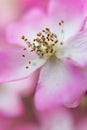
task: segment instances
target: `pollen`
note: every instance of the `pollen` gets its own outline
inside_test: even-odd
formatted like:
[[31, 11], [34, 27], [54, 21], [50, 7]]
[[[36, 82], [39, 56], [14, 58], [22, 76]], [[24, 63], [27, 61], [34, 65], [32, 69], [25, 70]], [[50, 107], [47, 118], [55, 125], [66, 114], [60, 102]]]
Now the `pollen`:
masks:
[[[21, 37], [23, 41], [24, 40], [27, 46], [28, 47], [23, 49], [25, 52], [28, 48], [31, 53], [34, 52], [41, 58], [48, 58], [54, 55], [55, 55], [55, 54], [58, 50], [58, 44], [63, 45], [64, 33], [63, 24], [64, 26], [64, 21], [62, 20], [58, 23], [59, 27], [59, 34], [54, 34], [56, 33], [51, 32], [50, 28], [47, 27], [40, 32], [36, 34], [36, 38], [34, 38], [32, 43], [29, 41], [28, 40], [24, 35]], [[31, 64], [31, 61], [28, 61], [28, 64]], [[24, 53], [22, 56], [25, 57]], [[28, 68], [27, 65], [26, 67]]]
[[23, 57], [25, 57], [24, 53], [22, 56]]
[[26, 66], [26, 69], [29, 69], [29, 66]]

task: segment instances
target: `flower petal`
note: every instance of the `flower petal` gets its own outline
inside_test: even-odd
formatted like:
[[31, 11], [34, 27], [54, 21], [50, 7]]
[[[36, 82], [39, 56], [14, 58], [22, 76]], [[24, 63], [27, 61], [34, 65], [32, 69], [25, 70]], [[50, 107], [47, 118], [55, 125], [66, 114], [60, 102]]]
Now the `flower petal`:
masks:
[[85, 2], [81, 0], [76, 0], [78, 1], [74, 0], [69, 1], [71, 0], [50, 0], [49, 5], [49, 12], [52, 17], [56, 17], [56, 18], [61, 16], [61, 18], [69, 19], [70, 20], [77, 17], [77, 16], [81, 16], [84, 12], [84, 7], [86, 2]]
[[73, 126], [74, 128], [73, 124], [73, 120], [72, 116], [70, 112], [62, 108], [57, 109], [59, 108], [55, 109], [43, 112], [40, 116], [42, 117], [40, 117], [41, 119], [43, 129], [41, 130], [73, 130]]
[[[1, 52], [0, 53], [0, 62], [1, 60], [0, 69], [0, 82], [3, 82], [15, 80], [29, 76], [29, 74], [33, 72], [43, 65], [45, 62], [45, 60], [44, 59], [40, 59], [37, 55], [33, 55], [33, 52], [23, 51], [22, 48], [18, 48], [12, 47], [12, 48], [5, 50]], [[22, 57], [22, 56], [25, 52], [25, 57]], [[27, 68], [25, 67], [28, 66]], [[30, 65], [29, 63], [30, 61]]]
[[64, 58], [69, 61], [75, 64], [75, 65], [82, 66], [86, 66], [87, 64], [87, 30], [83, 30], [85, 31], [81, 31], [79, 32], [65, 43], [65, 45], [62, 51], [65, 51], [63, 52], [64, 54], [60, 57], [63, 58]]
[[87, 16], [86, 16], [83, 21], [82, 24], [81, 29], [80, 27], [80, 31], [84, 31], [83, 30], [87, 29]]
[[83, 94], [86, 88], [84, 87], [85, 79], [84, 75], [80, 68], [78, 68], [71, 66], [66, 65], [57, 59], [50, 59], [47, 64], [43, 67], [40, 74], [40, 78], [38, 84], [37, 90], [36, 91], [35, 100], [35, 104], [37, 108], [42, 110], [47, 109], [51, 107], [55, 107], [57, 105], [62, 105], [67, 103], [74, 102], [78, 97]]
[[85, 16], [85, 11], [87, 15], [87, 10], [84, 10], [85, 2], [84, 2], [81, 0], [76, 0], [78, 1], [74, 0], [50, 0], [49, 5], [49, 17], [51, 18], [50, 21], [56, 24], [56, 28], [53, 29], [56, 30], [56, 34], [59, 34], [58, 29], [58, 21], [59, 23], [61, 19], [62, 20], [64, 21], [64, 27], [63, 25], [64, 33], [64, 40], [65, 40], [76, 33], [78, 30], [81, 23], [81, 22]]
[[24, 35], [28, 38], [30, 42], [32, 42], [34, 38], [35, 38], [37, 33], [43, 29], [44, 29], [44, 19], [46, 19], [43, 11], [37, 8], [32, 9], [31, 11], [27, 11], [27, 14], [26, 12], [20, 20], [19, 18], [19, 21], [9, 24], [6, 29], [6, 36], [8, 41], [12, 44], [14, 44], [14, 43], [18, 45], [19, 43], [21, 46], [25, 43], [23, 42], [25, 41], [21, 40], [21, 36]]

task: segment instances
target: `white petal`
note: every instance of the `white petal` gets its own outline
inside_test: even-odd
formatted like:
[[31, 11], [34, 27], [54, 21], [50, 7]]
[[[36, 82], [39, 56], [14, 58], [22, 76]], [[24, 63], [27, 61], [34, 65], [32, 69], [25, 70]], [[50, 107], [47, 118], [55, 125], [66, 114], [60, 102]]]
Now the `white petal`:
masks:
[[[64, 59], [73, 63], [76, 65], [80, 66], [84, 66], [87, 65], [87, 30], [83, 30], [85, 31], [81, 31], [74, 36], [65, 43], [65, 44], [60, 51], [61, 53], [59, 55], [60, 58], [63, 59]], [[58, 55], [57, 56], [58, 58]]]
[[[15, 48], [13, 47], [7, 50], [3, 50], [5, 51], [0, 52], [0, 60], [2, 63], [0, 65], [0, 82], [12, 81], [20, 79], [22, 79], [28, 76], [33, 72], [43, 65], [46, 61], [46, 60], [40, 58], [36, 55], [33, 54], [33, 52], [26, 51], [22, 51], [22, 48]], [[25, 56], [26, 57], [22, 57], [23, 53]], [[30, 67], [26, 69], [26, 66]], [[29, 61], [31, 62], [29, 65]]]
[[43, 67], [41, 71], [39, 80], [37, 89], [35, 95], [35, 103], [37, 108], [42, 110], [47, 109], [51, 107], [55, 107], [57, 105], [62, 105], [68, 102], [73, 102], [83, 93], [84, 93], [85, 88], [84, 86], [85, 82], [85, 78], [83, 73], [79, 68], [71, 66], [66, 65], [60, 61], [59, 62], [57, 58], [52, 58], [54, 59], [50, 59]]

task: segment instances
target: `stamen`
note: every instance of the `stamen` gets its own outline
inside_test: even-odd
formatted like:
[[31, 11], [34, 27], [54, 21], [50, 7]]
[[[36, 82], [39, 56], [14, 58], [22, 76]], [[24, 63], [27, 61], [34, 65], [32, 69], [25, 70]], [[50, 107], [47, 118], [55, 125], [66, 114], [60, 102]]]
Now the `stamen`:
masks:
[[63, 30], [64, 21], [62, 19], [59, 23], [59, 31], [58, 38], [60, 42], [60, 45], [62, 45], [64, 38], [64, 28]]
[[29, 66], [26, 66], [26, 69], [29, 69]]
[[24, 34], [21, 38], [22, 39], [24, 40], [25, 38]]
[[23, 50], [27, 50], [25, 47]]
[[22, 56], [23, 57], [25, 57], [24, 53]]
[[[29, 49], [30, 52], [34, 52], [41, 58], [48, 58], [54, 55], [55, 55], [56, 51], [57, 53], [58, 48], [58, 44], [63, 45], [64, 35], [64, 30], [63, 28], [64, 22], [62, 19], [59, 23], [59, 32], [58, 36], [50, 31], [51, 30], [47, 27], [40, 32], [36, 34], [36, 38], [34, 40], [33, 38], [33, 43], [29, 42], [27, 38], [23, 35], [21, 38], [23, 39], [21, 40], [24, 40], [27, 46], [27, 49], [26, 47], [23, 49], [24, 51]], [[28, 64], [31, 64], [31, 61], [28, 61]], [[30, 68], [28, 67], [30, 66], [26, 66], [26, 69]], [[25, 57], [24, 53], [22, 56], [23, 57]]]
[[31, 64], [31, 61], [29, 61], [29, 64]]

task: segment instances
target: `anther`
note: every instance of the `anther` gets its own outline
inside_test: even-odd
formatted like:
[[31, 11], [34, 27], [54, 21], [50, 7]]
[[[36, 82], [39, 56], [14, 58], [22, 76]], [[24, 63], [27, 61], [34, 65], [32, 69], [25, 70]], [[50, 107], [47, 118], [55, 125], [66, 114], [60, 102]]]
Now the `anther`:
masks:
[[32, 44], [28, 43], [28, 47], [31, 47], [31, 45]]
[[25, 40], [24, 38], [25, 42], [29, 39], [25, 38]]
[[41, 36], [41, 35], [40, 31], [37, 35], [37, 36]]
[[49, 32], [51, 30], [49, 28], [45, 28], [45, 30]]
[[61, 22], [59, 22], [59, 26], [61, 26]]
[[33, 50], [33, 49], [29, 51], [31, 52], [35, 51]]
[[25, 37], [24, 35], [20, 37], [22, 38], [20, 39], [23, 39], [24, 41]]
[[25, 47], [23, 50], [27, 50]]
[[27, 69], [30, 67], [26, 66], [26, 70]]
[[58, 43], [58, 39], [57, 41], [56, 39], [55, 44]]
[[63, 45], [63, 42], [60, 42], [60, 45]]
[[48, 46], [48, 44], [49, 43], [45, 42], [45, 45]]
[[31, 61], [29, 61], [29, 64], [31, 64]]
[[24, 53], [22, 56], [23, 57], [25, 57]]
[[53, 49], [51, 49], [50, 52], [51, 54], [53, 51]]
[[61, 23], [64, 24], [64, 22], [65, 21], [61, 20]]

